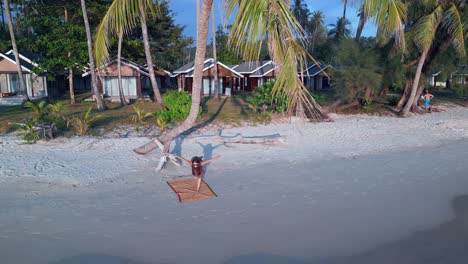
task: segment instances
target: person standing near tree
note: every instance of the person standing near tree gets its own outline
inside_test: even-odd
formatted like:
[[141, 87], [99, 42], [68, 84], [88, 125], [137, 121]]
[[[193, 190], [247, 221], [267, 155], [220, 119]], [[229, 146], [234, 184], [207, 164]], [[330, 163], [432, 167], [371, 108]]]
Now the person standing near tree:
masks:
[[424, 108], [429, 112], [433, 111], [432, 110], [430, 103], [431, 99], [434, 98], [434, 95], [433, 95], [428, 92], [428, 90], [425, 90], [425, 92], [423, 96], [424, 98]]

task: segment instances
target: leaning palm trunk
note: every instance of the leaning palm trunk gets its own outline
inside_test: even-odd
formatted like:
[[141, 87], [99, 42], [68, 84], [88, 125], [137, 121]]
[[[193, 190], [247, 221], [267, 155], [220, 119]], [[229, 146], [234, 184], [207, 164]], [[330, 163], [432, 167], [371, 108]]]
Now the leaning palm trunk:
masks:
[[97, 80], [96, 76], [94, 58], [91, 34], [90, 29], [89, 22], [87, 14], [86, 4], [85, 0], [81, 0], [81, 4], [83, 15], [83, 19], [84, 21], [87, 38], [88, 49], [89, 59], [90, 70], [92, 82], [92, 88], [94, 95], [96, 99], [97, 105], [98, 110], [103, 110], [107, 109], [107, 108], [102, 98], [101, 99], [101, 94], [97, 86]]
[[367, 15], [365, 12], [365, 11], [364, 7], [361, 7], [361, 11], [359, 15], [359, 21], [358, 26], [356, 32], [355, 40], [358, 42], [359, 42], [364, 26], [367, 20]]
[[117, 57], [118, 77], [118, 83], [119, 91], [120, 105], [123, 106], [127, 105], [123, 89], [122, 79], [121, 62], [122, 40], [123, 42], [123, 31], [121, 31], [120, 33], [119, 31], [118, 42], [118, 52]]
[[146, 12], [147, 11], [143, 10], [143, 6], [140, 7], [141, 11], [141, 15], [140, 19], [141, 23], [145, 54], [147, 62], [148, 70], [154, 94], [154, 98], [157, 103], [161, 105], [163, 104], [162, 98], [160, 92], [157, 81], [155, 76], [151, 53], [150, 50], [148, 32], [146, 20]]
[[[200, 12], [200, 16], [198, 20], [198, 29], [197, 40], [198, 38], [196, 49], [194, 65], [194, 78], [192, 92], [192, 96], [191, 109], [189, 115], [182, 124], [164, 134], [159, 137], [159, 141], [164, 144], [164, 154], [167, 154], [170, 148], [171, 141], [179, 135], [192, 128], [196, 123], [198, 115], [200, 109], [201, 93], [202, 76], [203, 64], [205, 59], [207, 38], [209, 26], [208, 22], [213, 2], [213, 0], [203, 0], [203, 4]], [[157, 148], [158, 144], [153, 141], [151, 141], [141, 147], [134, 150], [137, 154], [145, 154]]]
[[11, 16], [11, 13], [8, 0], [4, 0], [5, 11], [10, 35], [12, 47], [15, 58], [18, 75], [19, 79], [20, 85], [19, 89], [22, 94], [23, 98], [25, 101], [29, 101], [29, 98], [25, 81], [22, 71], [21, 64], [15, 37], [14, 33], [13, 24]]
[[430, 48], [426, 48], [423, 52], [419, 60], [417, 68], [410, 95], [404, 107], [401, 111], [400, 114], [403, 116], [407, 116], [409, 113], [415, 99], [418, 88], [419, 81], [426, 58]]
[[219, 100], [220, 99], [219, 92], [218, 70], [217, 61], [216, 41], [215, 22], [215, 17], [214, 6], [213, 6], [211, 11], [212, 13], [212, 34], [213, 40], [212, 44], [213, 48], [214, 70], [214, 89], [215, 87], [214, 93], [214, 97]]

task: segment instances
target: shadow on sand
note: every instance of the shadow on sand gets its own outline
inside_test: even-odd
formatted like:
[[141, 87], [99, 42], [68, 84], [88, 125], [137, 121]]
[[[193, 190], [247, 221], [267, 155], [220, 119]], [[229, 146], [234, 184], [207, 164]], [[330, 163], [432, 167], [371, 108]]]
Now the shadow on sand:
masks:
[[[87, 254], [85, 255], [81, 255], [65, 258], [56, 262], [52, 262], [51, 264], [151, 264], [147, 262], [142, 262], [123, 257], [106, 255], [102, 254]], [[150, 263], [153, 264], [170, 264], [168, 263]]]
[[432, 229], [414, 232], [410, 237], [375, 248], [360, 255], [341, 259], [336, 263], [367, 264], [373, 263], [386, 264], [394, 263], [405, 264], [417, 264], [438, 263], [451, 264], [468, 263], [468, 195], [455, 197], [451, 203], [455, 213], [455, 218]]
[[430, 264], [434, 263], [453, 264], [468, 263], [468, 195], [455, 197], [452, 201], [452, 206], [455, 212], [455, 218], [431, 229], [414, 232], [407, 238], [380, 246], [358, 255], [346, 257], [328, 257], [311, 259], [296, 257], [277, 256], [269, 254], [258, 253], [250, 255], [234, 257], [223, 263], [228, 264], [255, 264], [260, 263], [277, 264], [281, 263], [298, 264], [393, 264]]

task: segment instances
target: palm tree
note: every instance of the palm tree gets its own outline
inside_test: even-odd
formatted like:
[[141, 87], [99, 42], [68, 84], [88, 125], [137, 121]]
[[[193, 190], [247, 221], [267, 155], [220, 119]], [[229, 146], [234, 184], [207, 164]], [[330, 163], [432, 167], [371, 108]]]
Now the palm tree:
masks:
[[346, 0], [341, 1], [343, 2], [343, 16], [342, 16], [345, 20], [346, 18], [347, 3], [348, 1]]
[[347, 38], [351, 36], [351, 32], [349, 28], [350, 24], [351, 25], [350, 21], [343, 17], [338, 17], [337, 20], [336, 24], [330, 24], [331, 28], [328, 33], [328, 36], [332, 38], [337, 42], [341, 41], [343, 39]]
[[153, 17], [159, 14], [158, 1], [155, 3], [151, 0], [114, 0], [97, 29], [95, 36], [95, 47], [96, 57], [98, 65], [109, 58], [110, 34], [118, 35], [121, 31], [125, 34], [135, 27], [136, 27], [139, 20], [142, 31], [145, 55], [151, 82], [155, 98], [154, 99], [160, 106], [163, 103], [154, 71], [149, 43], [147, 24], [147, 13], [149, 12]]
[[118, 83], [119, 93], [120, 105], [123, 106], [127, 105], [123, 89], [122, 79], [121, 64], [121, 56], [123, 37], [123, 31], [120, 31], [118, 35], [118, 48], [117, 57], [118, 77]]
[[213, 60], [214, 66], [214, 88], [215, 88], [214, 92], [214, 96], [216, 99], [220, 99], [219, 90], [218, 72], [216, 48], [216, 39], [215, 20], [215, 16], [214, 7], [213, 5], [211, 12], [212, 10], [212, 40], [213, 56], [214, 62]]
[[449, 34], [447, 40], [451, 43], [459, 55], [463, 57], [466, 55], [464, 39], [464, 24], [462, 20], [463, 16], [461, 11], [465, 1], [432, 1], [428, 7], [430, 8], [430, 12], [418, 20], [412, 30], [413, 40], [420, 53], [418, 63], [409, 98], [400, 113], [403, 116], [407, 116], [414, 104], [423, 67], [430, 50], [437, 35]]
[[97, 105], [98, 110], [103, 110], [107, 109], [107, 107], [101, 97], [101, 94], [97, 86], [97, 81], [95, 69], [93, 48], [92, 41], [92, 40], [89, 23], [87, 13], [86, 3], [85, 0], [81, 0], [81, 4], [83, 15], [83, 19], [84, 21], [87, 38], [88, 47], [89, 61], [91, 75], [92, 83], [92, 88], [94, 95], [96, 99]]
[[311, 37], [310, 46], [311, 44], [310, 53], [313, 54], [314, 52], [315, 46], [321, 35], [325, 34], [324, 19], [324, 17], [323, 12], [319, 11], [314, 11], [311, 16], [310, 20], [309, 25], [307, 28]]
[[[283, 0], [253, 0], [247, 1], [227, 0], [225, 10], [228, 18], [236, 11], [229, 38], [229, 45], [247, 60], [255, 60], [259, 58], [262, 45], [267, 42], [271, 58], [278, 66], [280, 70], [273, 88], [273, 94], [288, 98], [288, 108], [289, 114], [304, 109], [310, 117], [323, 118], [324, 114], [321, 108], [315, 101], [301, 81], [297, 73], [298, 68], [304, 69], [307, 59], [305, 50], [295, 39], [303, 39], [304, 32], [289, 8], [289, 3]], [[196, 123], [200, 107], [203, 63], [205, 59], [209, 17], [212, 6], [214, 0], [204, 0], [198, 20], [198, 37], [194, 65], [194, 77], [192, 93], [192, 101], [190, 114], [182, 124], [159, 137], [159, 141], [164, 144], [164, 152], [168, 151], [172, 140], [180, 134], [192, 128]], [[159, 145], [152, 141], [147, 144], [134, 151], [141, 154], [149, 152]]]
[[4, 0], [4, 6], [7, 19], [7, 22], [9, 30], [12, 47], [15, 58], [17, 69], [20, 86], [19, 89], [23, 96], [23, 100], [29, 101], [29, 97], [27, 91], [27, 89], [24, 77], [22, 72], [22, 68], [17, 46], [13, 27], [13, 23], [12, 21], [10, 8], [8, 0]]
[[359, 42], [364, 26], [367, 21], [368, 17], [368, 15], [363, 7], [361, 7], [359, 13], [359, 21], [358, 26], [356, 32], [355, 40], [358, 42]]

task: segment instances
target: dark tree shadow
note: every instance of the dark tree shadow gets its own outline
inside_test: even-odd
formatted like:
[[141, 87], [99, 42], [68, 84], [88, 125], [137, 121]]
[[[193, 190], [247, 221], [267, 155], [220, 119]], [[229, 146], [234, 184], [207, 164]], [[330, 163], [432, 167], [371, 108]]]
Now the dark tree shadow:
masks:
[[183, 136], [180, 136], [176, 137], [174, 141], [175, 141], [175, 145], [171, 153], [178, 156], [182, 156], [182, 145], [185, 139], [185, 137]]

